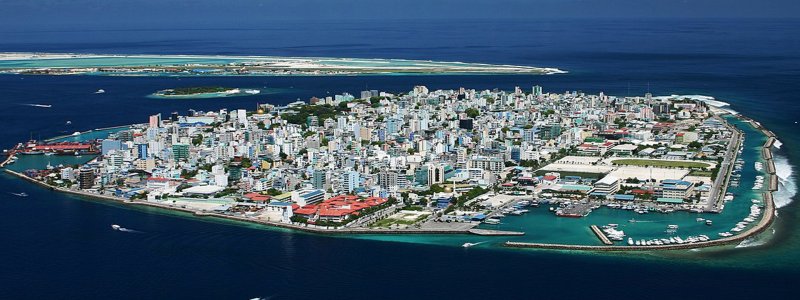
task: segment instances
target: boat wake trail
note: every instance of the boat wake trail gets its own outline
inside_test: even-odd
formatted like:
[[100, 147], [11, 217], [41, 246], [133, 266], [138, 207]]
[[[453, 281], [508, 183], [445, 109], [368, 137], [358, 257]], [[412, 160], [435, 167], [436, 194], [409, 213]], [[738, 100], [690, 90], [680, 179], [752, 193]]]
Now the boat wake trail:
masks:
[[141, 233], [143, 232], [131, 229], [125, 228], [121, 228], [117, 231], [125, 232], [134, 233]]
[[26, 104], [22, 104], [22, 105], [34, 107], [46, 108], [50, 108], [53, 106], [49, 104], [34, 104], [28, 103]]
[[791, 203], [793, 198], [797, 195], [797, 187], [795, 182], [795, 178], [793, 170], [793, 167], [785, 156], [781, 155], [775, 155], [774, 159], [776, 174], [778, 178], [778, 190], [773, 195], [776, 208], [781, 208]]

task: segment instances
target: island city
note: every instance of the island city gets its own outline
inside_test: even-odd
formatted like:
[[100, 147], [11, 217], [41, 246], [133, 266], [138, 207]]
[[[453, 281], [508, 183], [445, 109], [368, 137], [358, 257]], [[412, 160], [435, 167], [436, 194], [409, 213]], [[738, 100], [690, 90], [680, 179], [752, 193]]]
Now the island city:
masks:
[[[769, 225], [775, 211], [771, 192], [778, 189], [770, 147], [779, 141], [760, 124], [725, 108], [726, 104], [706, 96], [617, 96], [576, 92], [548, 93], [540, 86], [510, 91], [468, 89], [432, 90], [420, 85], [402, 94], [367, 89], [357, 96], [345, 93], [281, 105], [257, 104], [252, 107], [142, 116], [148, 122], [38, 141], [30, 140], [5, 151], [7, 171], [57, 191], [139, 205], [323, 234], [430, 234], [480, 236], [489, 240], [462, 243], [463, 248], [486, 243], [509, 247], [600, 250], [637, 250], [678, 249], [727, 245], [759, 233]], [[202, 87], [165, 91], [161, 94], [226, 93], [228, 88]], [[44, 167], [16, 169], [12, 167], [33, 165], [34, 160]], [[51, 160], [69, 158], [54, 165]]]

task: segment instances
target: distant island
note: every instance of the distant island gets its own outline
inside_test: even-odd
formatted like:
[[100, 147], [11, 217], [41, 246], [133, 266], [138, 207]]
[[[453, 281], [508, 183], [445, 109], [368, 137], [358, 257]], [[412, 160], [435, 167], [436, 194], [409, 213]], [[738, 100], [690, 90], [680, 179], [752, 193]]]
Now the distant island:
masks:
[[257, 89], [252, 89], [236, 88], [216, 86], [202, 86], [200, 87], [185, 87], [161, 90], [151, 94], [152, 97], [163, 98], [212, 98], [236, 96], [246, 96], [259, 94], [261, 91]]
[[128, 55], [53, 53], [18, 53], [0, 52], [0, 74], [49, 75], [92, 75], [115, 76], [275, 76], [388, 75], [428, 75], [511, 74], [542, 75], [567, 73], [559, 69], [528, 66], [398, 59], [368, 59], [312, 57], [240, 56], [160, 55]]

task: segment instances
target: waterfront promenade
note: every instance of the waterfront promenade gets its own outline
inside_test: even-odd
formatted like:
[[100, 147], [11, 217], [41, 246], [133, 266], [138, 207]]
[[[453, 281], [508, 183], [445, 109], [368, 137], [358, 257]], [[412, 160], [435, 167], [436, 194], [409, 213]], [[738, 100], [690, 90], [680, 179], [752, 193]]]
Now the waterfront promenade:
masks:
[[11, 174], [55, 191], [67, 193], [80, 196], [112, 201], [118, 203], [126, 205], [138, 205], [188, 213], [192, 214], [199, 217], [214, 217], [281, 228], [321, 234], [468, 234], [484, 236], [517, 236], [524, 235], [524, 232], [496, 230], [474, 229], [470, 226], [466, 227], [461, 226], [457, 228], [407, 228], [403, 229], [369, 228], [327, 227], [304, 224], [282, 223], [234, 215], [217, 213], [206, 211], [199, 211], [178, 206], [144, 201], [138, 201], [107, 195], [51, 186], [45, 183], [17, 172], [6, 169], [5, 172]]

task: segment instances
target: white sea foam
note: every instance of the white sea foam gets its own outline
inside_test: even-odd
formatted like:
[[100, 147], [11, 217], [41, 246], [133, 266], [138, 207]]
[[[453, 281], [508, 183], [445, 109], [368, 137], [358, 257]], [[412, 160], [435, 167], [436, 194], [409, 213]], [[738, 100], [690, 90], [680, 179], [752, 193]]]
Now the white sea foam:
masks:
[[784, 207], [792, 202], [792, 198], [797, 194], [797, 188], [793, 171], [793, 167], [785, 156], [775, 154], [774, 159], [775, 168], [778, 179], [778, 190], [772, 194], [776, 207], [780, 208]]
[[778, 149], [780, 149], [782, 145], [782, 141], [781, 143], [780, 141], [776, 139], [774, 143], [773, 144], [774, 147]]
[[759, 238], [758, 236], [755, 237], [747, 238], [735, 247], [738, 248], [743, 248], [760, 246], [766, 244], [767, 240], [763, 238]]

